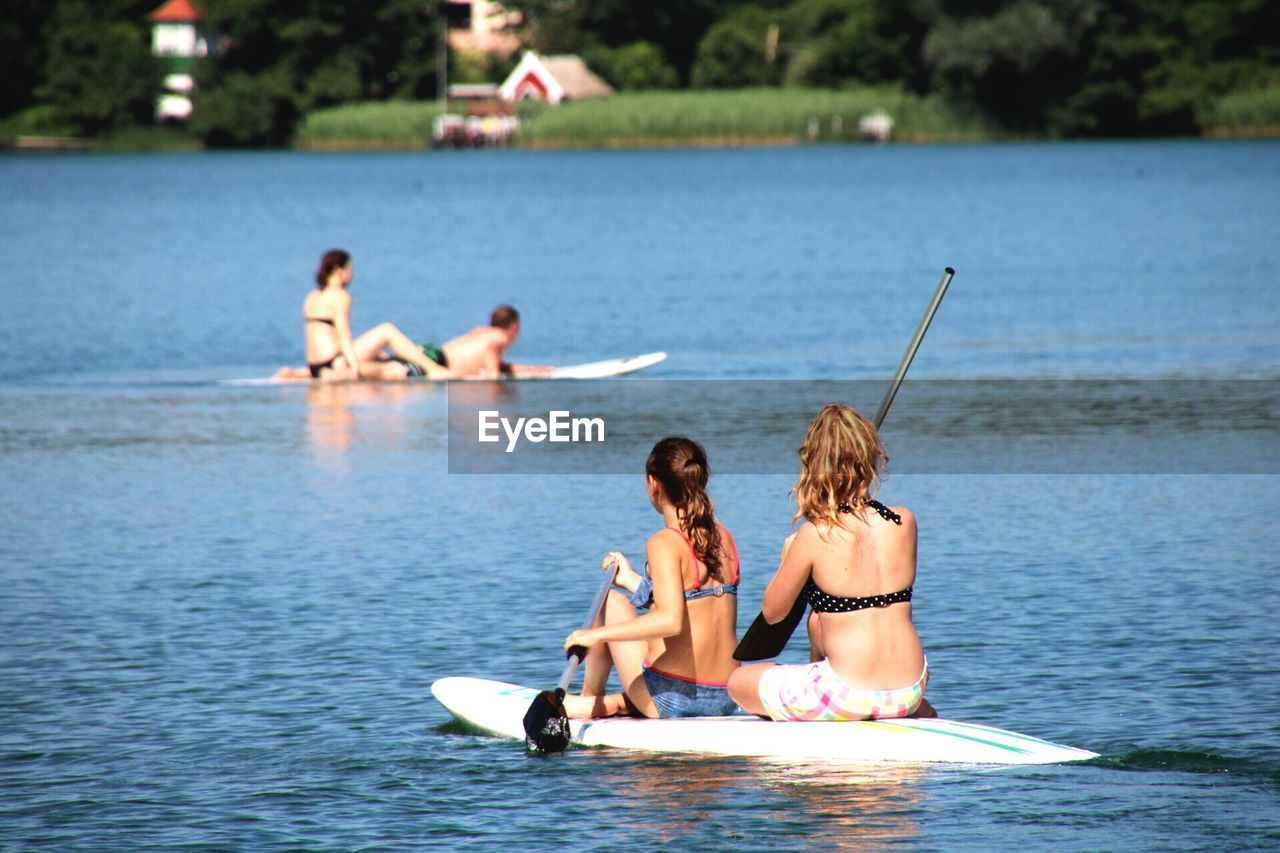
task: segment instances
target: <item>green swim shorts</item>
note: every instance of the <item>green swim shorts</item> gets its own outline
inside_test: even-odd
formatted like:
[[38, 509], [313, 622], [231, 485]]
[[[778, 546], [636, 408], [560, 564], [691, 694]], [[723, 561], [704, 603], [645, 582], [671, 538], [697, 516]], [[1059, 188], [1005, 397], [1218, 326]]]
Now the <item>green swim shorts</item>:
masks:
[[448, 359], [442, 348], [435, 344], [428, 343], [424, 344], [420, 344], [420, 348], [425, 356], [438, 364], [442, 367], [448, 367]]

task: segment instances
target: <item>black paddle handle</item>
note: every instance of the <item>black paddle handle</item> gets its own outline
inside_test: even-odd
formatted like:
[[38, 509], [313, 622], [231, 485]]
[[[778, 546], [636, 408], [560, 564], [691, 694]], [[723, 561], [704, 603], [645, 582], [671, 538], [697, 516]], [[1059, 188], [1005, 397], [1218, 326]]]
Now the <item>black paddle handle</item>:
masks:
[[[581, 630], [591, 629], [598, 617], [617, 573], [616, 564], [606, 575], [594, 598]], [[558, 689], [563, 693], [567, 692], [577, 666], [585, 659], [586, 649], [580, 646], [573, 646], [567, 652], [568, 660], [560, 678]]]
[[769, 623], [762, 612], [757, 615], [735, 650], [733, 656], [738, 661], [753, 661], [773, 658], [781, 653], [804, 615], [806, 608], [806, 600], [798, 595], [789, 613], [778, 623]]
[[[803, 598], [798, 597], [786, 617], [777, 623], [769, 623], [761, 612], [755, 619], [736, 648], [733, 657], [740, 661], [753, 661], [773, 658], [781, 653], [804, 615], [805, 603]], [[874, 425], [879, 430], [954, 275], [953, 267], [947, 267], [900, 363], [888, 390], [874, 419]]]

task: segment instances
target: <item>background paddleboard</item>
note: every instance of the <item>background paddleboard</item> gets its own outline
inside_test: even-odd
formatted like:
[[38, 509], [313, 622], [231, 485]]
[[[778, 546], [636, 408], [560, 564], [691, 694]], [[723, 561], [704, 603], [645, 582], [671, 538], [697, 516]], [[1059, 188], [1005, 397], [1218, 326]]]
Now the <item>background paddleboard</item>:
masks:
[[[1097, 757], [1094, 753], [987, 726], [948, 720], [905, 719], [850, 722], [771, 722], [750, 715], [656, 720], [633, 718], [612, 718], [570, 722], [574, 744], [678, 753], [695, 753], [851, 762], [958, 763], [1000, 765], [1049, 764], [1084, 760]], [[524, 740], [523, 717], [538, 690], [508, 683], [469, 677], [446, 677], [433, 682], [431, 690], [436, 699], [459, 720], [489, 735]]]
[[646, 354], [582, 364], [560, 367], [545, 378], [554, 379], [588, 379], [614, 377], [631, 373], [659, 364], [667, 358], [667, 352], [655, 352]]
[[[541, 376], [509, 377], [502, 381], [532, 381], [609, 378], [624, 375], [648, 368], [660, 363], [668, 357], [666, 352], [654, 352], [645, 354], [559, 367], [549, 374]], [[220, 384], [238, 386], [252, 386], [286, 384], [308, 384], [315, 380], [303, 379], [279, 379], [269, 378], [223, 379]], [[492, 381], [488, 380], [434, 380], [422, 378], [401, 381], [418, 382], [449, 381]]]

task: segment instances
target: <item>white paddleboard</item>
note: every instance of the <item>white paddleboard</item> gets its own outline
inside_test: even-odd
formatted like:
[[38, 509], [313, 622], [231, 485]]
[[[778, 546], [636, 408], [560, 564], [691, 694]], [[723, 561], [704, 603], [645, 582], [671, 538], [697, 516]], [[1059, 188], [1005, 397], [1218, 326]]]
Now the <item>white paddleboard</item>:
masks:
[[589, 379], [613, 377], [631, 373], [659, 364], [667, 358], [667, 352], [656, 352], [646, 354], [556, 368], [546, 379]]
[[[611, 718], [570, 722], [573, 744], [678, 753], [693, 753], [849, 762], [957, 763], [999, 765], [1063, 763], [1098, 757], [1094, 753], [987, 726], [940, 719], [903, 719], [850, 722], [773, 722], [747, 715], [672, 719]], [[523, 717], [538, 690], [507, 683], [468, 677], [445, 677], [434, 682], [431, 689], [436, 699], [458, 719], [480, 731], [500, 737], [524, 740]]]
[[[503, 381], [590, 379], [610, 378], [635, 372], [659, 364], [668, 357], [666, 352], [655, 352], [645, 354], [559, 367], [547, 375], [519, 377], [506, 377]], [[268, 378], [233, 379], [223, 380], [219, 384], [237, 386], [250, 386], [308, 384], [317, 380], [301, 379], [278, 379]], [[454, 381], [491, 381], [487, 380], [434, 380], [423, 378], [416, 378], [402, 381], [417, 382]]]

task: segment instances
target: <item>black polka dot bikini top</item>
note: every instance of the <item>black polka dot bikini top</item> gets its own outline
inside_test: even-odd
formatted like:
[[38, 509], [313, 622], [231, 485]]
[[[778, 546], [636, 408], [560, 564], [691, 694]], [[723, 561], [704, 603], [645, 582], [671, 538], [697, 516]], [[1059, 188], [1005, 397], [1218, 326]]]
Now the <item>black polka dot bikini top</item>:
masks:
[[[912, 601], [912, 586], [900, 591], [887, 594], [858, 597], [833, 596], [822, 591], [810, 576], [801, 594], [804, 599], [815, 612], [851, 612], [874, 607], [885, 607], [896, 603]], [[865, 497], [861, 502], [866, 506], [872, 508], [883, 518], [899, 525], [901, 524], [901, 517], [879, 501]], [[838, 508], [840, 512], [852, 512], [852, 508], [847, 504], [840, 504]]]

